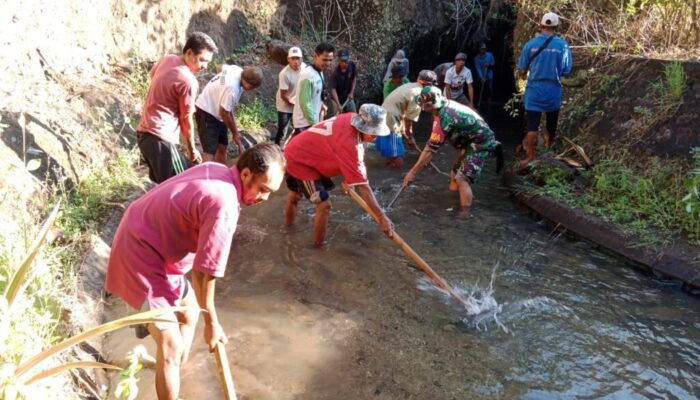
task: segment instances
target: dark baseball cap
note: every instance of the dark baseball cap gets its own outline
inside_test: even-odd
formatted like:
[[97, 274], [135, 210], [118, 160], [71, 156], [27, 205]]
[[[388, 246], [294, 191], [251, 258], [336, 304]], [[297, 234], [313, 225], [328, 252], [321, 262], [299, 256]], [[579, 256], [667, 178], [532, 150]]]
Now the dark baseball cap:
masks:
[[338, 58], [341, 60], [346, 61], [350, 59], [350, 53], [347, 49], [343, 49], [338, 52]]

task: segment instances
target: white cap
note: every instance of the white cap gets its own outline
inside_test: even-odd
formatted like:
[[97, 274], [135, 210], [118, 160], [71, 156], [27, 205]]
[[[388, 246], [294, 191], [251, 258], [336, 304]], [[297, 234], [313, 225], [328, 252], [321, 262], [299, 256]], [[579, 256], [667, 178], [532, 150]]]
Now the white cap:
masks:
[[302, 52], [300, 48], [298, 47], [291, 47], [288, 52], [288, 57], [302, 57]]
[[542, 17], [541, 24], [542, 26], [555, 27], [559, 25], [559, 17], [556, 13], [552, 12], [548, 12]]

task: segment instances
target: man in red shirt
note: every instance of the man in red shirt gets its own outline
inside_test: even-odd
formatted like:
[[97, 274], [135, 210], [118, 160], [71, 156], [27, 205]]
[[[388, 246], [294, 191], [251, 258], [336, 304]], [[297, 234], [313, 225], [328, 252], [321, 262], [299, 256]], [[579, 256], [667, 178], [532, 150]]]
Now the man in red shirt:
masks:
[[[267, 200], [271, 193], [279, 189], [284, 177], [285, 159], [277, 144], [258, 144], [242, 154], [234, 167], [208, 162], [190, 169], [155, 187], [129, 206], [121, 221], [112, 244], [105, 285], [106, 291], [117, 295], [135, 309], [155, 309], [173, 306], [189, 306], [204, 309], [204, 339], [212, 351], [218, 342], [226, 343], [227, 338], [218, 320], [214, 302], [215, 279], [224, 275], [231, 244], [242, 204], [251, 205]], [[177, 399], [180, 385], [180, 365], [187, 360], [198, 318], [198, 312], [163, 313], [160, 318], [173, 321], [148, 325], [148, 331], [157, 343], [156, 388], [159, 399]], [[192, 270], [192, 284], [184, 276]]]
[[287, 185], [290, 190], [285, 211], [285, 221], [287, 226], [292, 225], [295, 219], [298, 203], [303, 195], [317, 206], [314, 221], [314, 241], [317, 246], [323, 245], [331, 206], [328, 192], [335, 186], [330, 178], [342, 175], [349, 186], [357, 186], [361, 195], [369, 206], [380, 218], [380, 228], [387, 236], [392, 237], [393, 224], [382, 210], [374, 196], [368, 181], [366, 168], [364, 162], [364, 149], [363, 142], [372, 142], [379, 136], [385, 136], [390, 133], [386, 123], [386, 112], [382, 107], [372, 104], [365, 104], [360, 107], [359, 113], [345, 113], [314, 125], [293, 138], [284, 150], [287, 161]]
[[[215, 44], [209, 36], [200, 32], [195, 32], [188, 38], [181, 55], [166, 55], [153, 66], [150, 72], [151, 82], [144, 104], [140, 121], [137, 130], [137, 140], [139, 148], [149, 168], [149, 176], [155, 183], [160, 183], [188, 168], [188, 160], [193, 163], [201, 162], [201, 155], [195, 147], [193, 124], [193, 115], [195, 111], [195, 102], [199, 86], [194, 74], [207, 67], [217, 49]], [[187, 160], [178, 148], [180, 133], [186, 139]]]

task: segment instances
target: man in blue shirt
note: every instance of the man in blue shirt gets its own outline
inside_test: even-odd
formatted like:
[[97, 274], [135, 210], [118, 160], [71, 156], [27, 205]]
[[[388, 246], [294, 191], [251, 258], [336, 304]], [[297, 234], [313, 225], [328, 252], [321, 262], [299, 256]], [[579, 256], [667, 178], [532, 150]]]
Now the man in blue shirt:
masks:
[[552, 12], [544, 14], [540, 24], [540, 34], [526, 43], [521, 53], [518, 65], [519, 78], [528, 81], [524, 96], [524, 104], [526, 112], [527, 134], [523, 142], [523, 147], [526, 152], [526, 158], [521, 162], [521, 166], [525, 167], [535, 158], [539, 126], [542, 113], [546, 113], [546, 128], [547, 132], [544, 136], [544, 144], [547, 148], [552, 142], [556, 131], [562, 94], [561, 76], [570, 74], [573, 62], [572, 56], [568, 43], [562, 38], [556, 35], [559, 24], [559, 16]]
[[[477, 105], [482, 113], [483, 114], [483, 109], [487, 110], [489, 109], [490, 100], [493, 92], [493, 68], [495, 64], [495, 59], [492, 53], [487, 51], [487, 47], [485, 43], [481, 43], [479, 47], [479, 52], [474, 59], [477, 77], [480, 83], [479, 101]], [[481, 105], [482, 102], [487, 105], [482, 109]]]

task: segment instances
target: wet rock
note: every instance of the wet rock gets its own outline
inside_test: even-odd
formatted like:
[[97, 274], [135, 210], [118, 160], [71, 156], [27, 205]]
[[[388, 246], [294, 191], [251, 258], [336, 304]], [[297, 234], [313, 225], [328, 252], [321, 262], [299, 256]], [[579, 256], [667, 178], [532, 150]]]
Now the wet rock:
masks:
[[456, 330], [458, 330], [456, 326], [452, 324], [447, 324], [442, 327], [443, 332], [444, 331], [447, 332], [451, 332], [453, 333], [458, 331]]
[[267, 54], [270, 59], [282, 65], [287, 65], [287, 56], [289, 48], [293, 46], [283, 41], [273, 39], [266, 43]]

